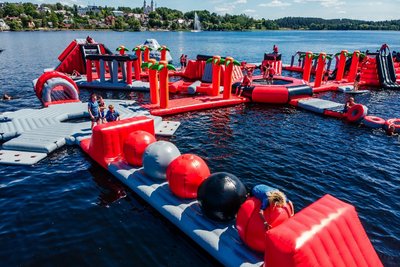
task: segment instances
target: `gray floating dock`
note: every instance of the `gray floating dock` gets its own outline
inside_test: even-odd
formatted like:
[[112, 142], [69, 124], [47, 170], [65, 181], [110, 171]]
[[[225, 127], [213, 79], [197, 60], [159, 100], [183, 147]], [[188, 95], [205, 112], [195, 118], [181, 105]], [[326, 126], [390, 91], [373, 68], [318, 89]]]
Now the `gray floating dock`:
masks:
[[298, 107], [302, 108], [306, 110], [320, 114], [323, 114], [325, 110], [328, 110], [340, 112], [344, 110], [344, 104], [342, 104], [335, 102], [327, 100], [316, 98], [305, 98], [307, 99], [302, 99], [298, 101]]
[[215, 222], [204, 217], [197, 200], [183, 200], [173, 195], [170, 190], [166, 181], [155, 180], [144, 175], [143, 168], [137, 169], [123, 162], [115, 162], [108, 165], [108, 170], [122, 182], [130, 188], [186, 234], [221, 263], [225, 266], [240, 267], [257, 267], [263, 265], [263, 253], [258, 253], [253, 251], [245, 245], [239, 236], [234, 222], [223, 223]]
[[[87, 103], [77, 102], [79, 103], [71, 103], [52, 105], [47, 108], [37, 109], [24, 109], [13, 112], [6, 112], [0, 115], [0, 141], [6, 141], [2, 146], [0, 153], [0, 164], [32, 165], [44, 158], [50, 153], [65, 145], [79, 144], [82, 139], [90, 137], [91, 133], [91, 125], [87, 108]], [[137, 105], [135, 101], [117, 100], [111, 100], [105, 99], [106, 105], [113, 104], [115, 108], [120, 114], [121, 119], [139, 116], [145, 116], [152, 117], [154, 120], [156, 134], [164, 136], [172, 136], [180, 125], [180, 122], [170, 122], [162, 121], [162, 117], [151, 116], [148, 110]], [[68, 120], [82, 119], [85, 121], [75, 123]]]

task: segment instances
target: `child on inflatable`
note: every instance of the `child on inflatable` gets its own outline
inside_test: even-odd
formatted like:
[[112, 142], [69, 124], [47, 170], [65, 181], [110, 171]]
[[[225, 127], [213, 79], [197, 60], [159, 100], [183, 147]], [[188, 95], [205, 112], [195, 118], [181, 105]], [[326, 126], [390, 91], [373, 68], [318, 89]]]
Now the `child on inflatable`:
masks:
[[259, 213], [264, 223], [264, 225], [267, 230], [280, 224], [286, 220], [294, 215], [294, 207], [292, 202], [286, 198], [285, 194], [278, 190], [268, 186], [264, 185], [256, 185], [252, 190], [252, 195], [261, 201], [261, 205]]
[[267, 63], [266, 65], [262, 65], [262, 68], [263, 78], [266, 82], [267, 81], [269, 76], [269, 64]]
[[250, 87], [252, 82], [252, 70], [247, 68], [246, 75], [244, 75], [243, 80], [239, 87], [239, 92], [238, 96], [241, 96], [242, 93], [245, 89]]
[[356, 105], [355, 100], [353, 97], [350, 97], [348, 101], [345, 104], [345, 106], [343, 112], [346, 113], [349, 109], [355, 105]]
[[99, 96], [98, 105], [99, 103], [100, 115], [100, 123], [104, 123], [106, 122], [105, 115], [105, 110], [106, 108], [104, 100], [102, 96]]
[[354, 83], [354, 91], [357, 91], [359, 87], [359, 83], [361, 78], [361, 73], [359, 69], [358, 71], [355, 78]]
[[108, 123], [109, 122], [120, 120], [120, 114], [116, 111], [115, 110], [113, 105], [109, 105], [109, 110], [108, 110], [106, 115], [105, 117]]
[[273, 78], [275, 74], [276, 73], [274, 67], [273, 69], [272, 63], [270, 66], [269, 64], [268, 73], [268, 82], [266, 83], [273, 84]]
[[90, 99], [88, 103], [88, 109], [89, 115], [91, 119], [91, 128], [92, 130], [95, 125], [95, 124], [99, 124], [100, 118], [100, 110], [99, 105], [97, 101], [97, 97], [96, 94], [92, 93], [90, 97]]

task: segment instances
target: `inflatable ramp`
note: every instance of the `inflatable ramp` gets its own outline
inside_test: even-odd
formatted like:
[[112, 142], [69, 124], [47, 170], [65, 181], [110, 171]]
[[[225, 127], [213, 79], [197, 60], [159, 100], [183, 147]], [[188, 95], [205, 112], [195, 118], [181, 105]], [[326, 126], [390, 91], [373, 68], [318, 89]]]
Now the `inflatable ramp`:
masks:
[[[79, 144], [82, 139], [90, 136], [92, 132], [90, 126], [89, 115], [87, 111], [87, 103], [83, 103], [79, 102], [54, 105], [41, 109], [24, 109], [13, 112], [6, 112], [0, 115], [0, 141], [6, 141], [2, 146], [0, 153], [0, 164], [32, 165], [44, 158], [50, 153], [65, 145]], [[148, 110], [142, 108], [133, 101], [105, 100], [106, 104], [113, 104], [115, 108], [120, 114], [121, 119], [139, 116], [149, 116], [153, 117], [156, 134], [164, 136], [172, 136], [180, 125], [179, 122], [162, 121], [161, 117], [155, 117], [151, 116]], [[81, 119], [85, 121], [74, 123], [69, 120]]]

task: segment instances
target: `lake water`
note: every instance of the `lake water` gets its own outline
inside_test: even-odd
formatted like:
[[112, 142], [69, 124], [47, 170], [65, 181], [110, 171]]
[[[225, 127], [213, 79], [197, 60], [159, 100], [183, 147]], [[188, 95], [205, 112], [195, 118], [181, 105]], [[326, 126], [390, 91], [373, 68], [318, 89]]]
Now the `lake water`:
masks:
[[[171, 116], [169, 120], [179, 120], [182, 124], [175, 136], [168, 140], [175, 143], [183, 153], [195, 153], [204, 158], [213, 172], [228, 171], [238, 176], [248, 188], [260, 183], [265, 183], [283, 190], [294, 203], [296, 212], [328, 193], [355, 206], [367, 233], [385, 266], [397, 266], [400, 261], [400, 185], [399, 181], [400, 143], [398, 137], [389, 137], [382, 131], [348, 124], [340, 120], [324, 117], [287, 106], [272, 106], [251, 103], [230, 108]], [[77, 147], [64, 147], [33, 167], [0, 166], [0, 261], [2, 266], [213, 266], [219, 264], [175, 227], [111, 175], [96, 164]], [[183, 52], [192, 58], [199, 54], [230, 56], [249, 62], [260, 62], [264, 52], [272, 49], [273, 44], [278, 44], [284, 63], [289, 63], [291, 55], [297, 51], [307, 51], [335, 53], [343, 49], [377, 50], [385, 42], [394, 50], [400, 51], [400, 32], [273, 31], [263, 32], [150, 32], [134, 33], [77, 31], [73, 32], [36, 32], [0, 33], [0, 48], [5, 50], [0, 56], [0, 93], [8, 93], [17, 98], [11, 102], [0, 101], [0, 112], [41, 107], [33, 92], [31, 81], [39, 76], [44, 68], [56, 66], [58, 56], [71, 40], [91, 35], [95, 40], [105, 43], [112, 51], [121, 44], [131, 49], [148, 38], [156, 38], [160, 43], [168, 46], [176, 63]], [[356, 96], [356, 101], [367, 106], [371, 114], [386, 118], [400, 118], [400, 92], [375, 90], [370, 93]], [[130, 98], [127, 92], [102, 92], [105, 98]], [[323, 98], [344, 102], [346, 97], [341, 94], [325, 93]], [[82, 91], [82, 99], [86, 100], [90, 92]]]

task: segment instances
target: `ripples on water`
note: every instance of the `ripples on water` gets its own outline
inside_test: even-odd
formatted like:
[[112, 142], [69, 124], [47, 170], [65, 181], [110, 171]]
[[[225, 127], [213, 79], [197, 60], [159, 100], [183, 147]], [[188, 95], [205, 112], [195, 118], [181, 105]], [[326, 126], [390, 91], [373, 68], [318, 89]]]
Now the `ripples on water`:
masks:
[[[400, 141], [395, 137], [387, 137], [383, 131], [348, 124], [342, 121], [321, 116], [286, 106], [270, 106], [251, 103], [223, 109], [178, 115], [168, 118], [182, 123], [176, 135], [169, 140], [177, 144], [182, 153], [196, 153], [206, 160], [212, 171], [229, 171], [237, 175], [249, 188], [259, 183], [265, 183], [283, 189], [294, 203], [298, 211], [327, 193], [354, 205], [371, 240], [385, 266], [395, 266], [400, 260], [400, 209], [398, 167]], [[75, 147], [64, 147], [33, 167], [0, 166], [0, 258], [4, 266], [84, 265], [91, 266], [127, 265], [142, 266], [214, 266], [216, 262], [183, 234], [129, 190]], [[74, 38], [89, 35], [115, 49], [120, 43], [133, 46], [147, 38], [154, 37], [161, 43], [169, 45], [175, 58], [183, 52], [193, 57], [197, 51], [208, 54], [229, 52], [240, 60], [259, 61], [264, 50], [276, 42], [284, 54], [284, 60], [288, 63], [291, 54], [298, 50], [337, 52], [342, 49], [376, 49], [382, 42], [398, 43], [400, 33], [339, 32], [202, 33], [198, 35], [179, 33], [54, 32], [50, 33], [0, 33], [0, 47], [7, 49], [0, 57], [0, 93], [8, 92], [20, 98], [9, 102], [0, 101], [0, 112], [41, 106], [32, 93], [31, 80], [38, 77], [42, 69], [55, 65], [58, 54]], [[400, 117], [399, 92], [374, 91], [368, 94], [356, 96], [356, 101], [367, 105], [371, 114], [389, 118]], [[147, 98], [144, 93], [102, 92], [106, 98], [140, 99]], [[339, 102], [345, 102], [345, 95], [325, 92], [321, 97]], [[243, 53], [243, 47], [251, 43], [253, 48]], [[86, 99], [90, 93], [82, 90], [82, 98]], [[371, 34], [380, 41], [372, 43]], [[17, 45], [21, 45], [21, 50], [12, 50]], [[29, 42], [34, 35], [36, 42]]]

